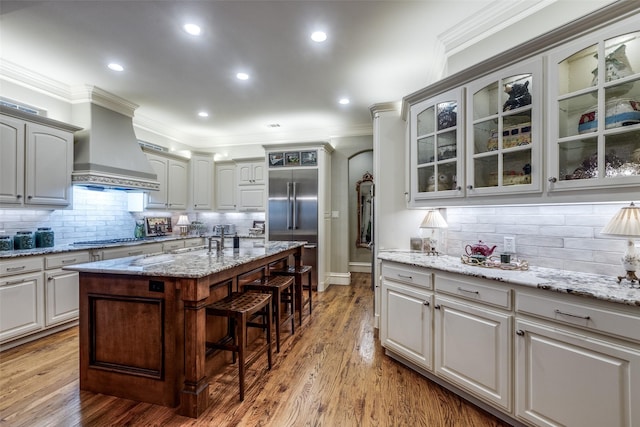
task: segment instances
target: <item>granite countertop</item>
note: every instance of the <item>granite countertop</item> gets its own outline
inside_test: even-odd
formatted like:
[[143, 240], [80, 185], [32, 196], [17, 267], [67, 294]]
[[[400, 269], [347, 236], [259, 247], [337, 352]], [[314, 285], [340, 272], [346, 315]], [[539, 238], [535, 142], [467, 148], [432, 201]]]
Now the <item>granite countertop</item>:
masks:
[[[24, 256], [43, 255], [68, 252], [98, 249], [113, 248], [165, 242], [169, 241], [190, 239], [199, 238], [205, 238], [209, 236], [190, 236], [168, 235], [167, 236], [143, 238], [135, 241], [103, 244], [88, 244], [78, 245], [70, 244], [56, 245], [52, 247], [20, 250], [0, 251], [0, 260]], [[264, 235], [258, 236], [247, 235], [237, 235], [242, 239], [264, 239]], [[234, 236], [225, 236], [226, 240]], [[211, 237], [219, 238], [219, 236], [213, 236]]]
[[118, 274], [191, 278], [201, 278], [237, 266], [294, 248], [304, 246], [307, 242], [297, 241], [275, 241], [263, 243], [264, 245], [243, 245], [236, 251], [232, 248], [225, 248], [221, 254], [216, 254], [215, 249], [213, 253], [209, 254], [207, 249], [201, 248], [188, 248], [176, 250], [169, 253], [162, 253], [113, 259], [74, 265], [64, 267], [65, 270], [93, 273]]
[[378, 259], [455, 273], [497, 281], [511, 284], [537, 288], [556, 292], [576, 295], [633, 306], [640, 306], [640, 285], [636, 282], [632, 288], [630, 282], [624, 280], [619, 285], [615, 276], [609, 276], [530, 266], [527, 271], [498, 269], [464, 264], [460, 258], [446, 255], [432, 256], [419, 252], [396, 250], [388, 251], [379, 251]]

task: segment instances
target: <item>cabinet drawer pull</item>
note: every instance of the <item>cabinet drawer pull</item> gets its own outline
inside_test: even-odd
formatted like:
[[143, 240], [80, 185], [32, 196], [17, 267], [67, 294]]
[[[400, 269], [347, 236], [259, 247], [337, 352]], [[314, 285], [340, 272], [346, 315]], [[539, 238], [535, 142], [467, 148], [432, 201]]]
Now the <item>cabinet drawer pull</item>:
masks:
[[516, 334], [519, 336], [523, 336], [525, 335], [525, 331], [521, 330], [516, 330]]
[[143, 253], [143, 251], [141, 250], [139, 251], [134, 251], [128, 252], [129, 257], [130, 256], [139, 255]]
[[398, 274], [398, 277], [406, 279], [413, 280], [413, 277], [411, 276], [400, 274]]
[[6, 285], [12, 285], [26, 282], [28, 280], [24, 279], [17, 279], [19, 280], [14, 280], [5, 282]]
[[479, 295], [479, 293], [480, 292], [476, 291], [469, 290], [459, 287], [456, 289], [461, 292], [471, 293], [474, 294]]
[[24, 266], [14, 267], [8, 267], [7, 270], [8, 272], [19, 271], [20, 271], [26, 268], [26, 266], [22, 265]]
[[72, 259], [62, 260], [61, 262], [62, 264], [66, 264], [76, 262], [76, 258], [74, 258]]
[[581, 315], [580, 315], [564, 312], [558, 309], [556, 309], [555, 308], [554, 313], [561, 315], [568, 316], [572, 317], [586, 320], [590, 320], [590, 316], [586, 315], [587, 316]]

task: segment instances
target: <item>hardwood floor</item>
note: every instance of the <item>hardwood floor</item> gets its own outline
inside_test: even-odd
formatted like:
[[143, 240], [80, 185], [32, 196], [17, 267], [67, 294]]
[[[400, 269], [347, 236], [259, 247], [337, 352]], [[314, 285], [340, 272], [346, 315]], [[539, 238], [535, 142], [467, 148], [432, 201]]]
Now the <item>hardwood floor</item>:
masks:
[[78, 390], [78, 329], [73, 328], [40, 340], [0, 353], [0, 426], [279, 426], [456, 426], [508, 426], [499, 420], [384, 355], [373, 329], [373, 300], [369, 274], [357, 273], [352, 275], [352, 286], [332, 286], [326, 292], [315, 294], [313, 316], [305, 318], [303, 325], [292, 337], [287, 329], [282, 332], [281, 352], [275, 355], [271, 372], [265, 370], [266, 360], [258, 359], [247, 371], [245, 401], [240, 403], [238, 397], [237, 368], [231, 364], [211, 374], [211, 394], [214, 404], [202, 417], [196, 420], [176, 415], [173, 409]]

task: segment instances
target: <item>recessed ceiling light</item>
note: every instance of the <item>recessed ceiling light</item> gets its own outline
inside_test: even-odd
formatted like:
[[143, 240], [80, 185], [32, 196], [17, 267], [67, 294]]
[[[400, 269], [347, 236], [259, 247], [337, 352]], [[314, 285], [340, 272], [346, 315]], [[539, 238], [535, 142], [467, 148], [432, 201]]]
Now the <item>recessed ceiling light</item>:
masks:
[[124, 69], [125, 68], [121, 65], [116, 63], [109, 63], [108, 66], [108, 68], [114, 71], [122, 72]]
[[247, 80], [249, 79], [249, 75], [248, 74], [243, 72], [240, 72], [236, 74], [236, 77], [240, 80]]
[[343, 105], [346, 105], [350, 103], [350, 100], [347, 98], [341, 98], [338, 102]]
[[194, 24], [186, 24], [182, 27], [188, 34], [192, 35], [197, 36], [201, 34], [201, 29], [198, 25]]
[[279, 128], [280, 126], [280, 124], [276, 123], [270, 123], [272, 124], [267, 124], [267, 127], [272, 128]]
[[316, 42], [323, 42], [327, 39], [327, 35], [325, 32], [321, 31], [316, 31], [311, 34], [311, 39]]
[[204, 118], [209, 117], [209, 113], [205, 111], [200, 111], [198, 114], [199, 117], [203, 117]]

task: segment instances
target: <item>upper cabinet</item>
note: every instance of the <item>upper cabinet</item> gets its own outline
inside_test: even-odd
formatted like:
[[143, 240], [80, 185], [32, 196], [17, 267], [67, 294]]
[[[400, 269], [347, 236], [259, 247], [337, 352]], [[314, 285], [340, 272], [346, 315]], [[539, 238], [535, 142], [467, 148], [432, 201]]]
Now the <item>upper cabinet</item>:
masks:
[[198, 154], [194, 153], [190, 160], [191, 184], [191, 207], [195, 210], [211, 210], [213, 207], [213, 186], [214, 182], [213, 178], [214, 164], [212, 155], [208, 154]]
[[609, 29], [591, 34], [550, 53], [548, 64], [549, 85], [548, 135], [548, 179], [549, 191], [580, 189], [617, 188], [638, 185], [640, 174], [640, 27], [637, 18], [632, 21], [628, 20]]
[[469, 196], [531, 192], [540, 191], [541, 163], [542, 148], [540, 111], [542, 103], [542, 59], [537, 59], [507, 68], [471, 83], [467, 87], [467, 157], [466, 161], [467, 181], [466, 189]]
[[265, 170], [265, 161], [263, 158], [255, 161], [238, 161], [236, 169], [237, 171], [237, 185], [264, 185], [266, 177]]
[[37, 116], [23, 118], [26, 114], [2, 109], [8, 115], [0, 115], [0, 204], [4, 207], [57, 208], [68, 206], [71, 202], [71, 175], [73, 168], [73, 131], [80, 129]]
[[232, 162], [215, 162], [215, 189], [216, 210], [236, 210], [236, 165]]
[[410, 169], [411, 195], [410, 204], [419, 205], [422, 201], [446, 197], [460, 197], [464, 195], [463, 186], [463, 128], [464, 118], [462, 106], [462, 89], [457, 89], [420, 102], [411, 106], [410, 131]]
[[187, 210], [188, 180], [188, 161], [184, 159], [172, 156], [145, 151], [148, 159], [157, 176], [160, 186], [159, 191], [152, 191], [148, 193], [146, 208], [151, 209], [180, 210]]

